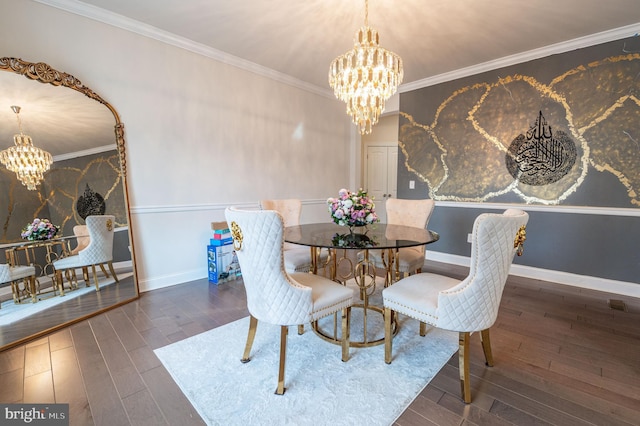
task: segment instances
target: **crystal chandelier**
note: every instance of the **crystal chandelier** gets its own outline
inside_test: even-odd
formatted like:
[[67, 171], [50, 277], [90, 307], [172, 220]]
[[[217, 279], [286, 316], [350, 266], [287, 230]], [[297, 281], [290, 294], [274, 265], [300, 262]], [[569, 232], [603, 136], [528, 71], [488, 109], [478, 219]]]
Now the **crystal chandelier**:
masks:
[[354, 48], [337, 58], [331, 63], [329, 71], [329, 84], [333, 89], [336, 97], [346, 103], [348, 113], [352, 118], [353, 123], [359, 126], [359, 130], [362, 135], [371, 133], [372, 128], [378, 121], [379, 117], [384, 110], [385, 102], [395, 93], [403, 78], [403, 70], [402, 59], [397, 55], [379, 46], [379, 37], [376, 30], [368, 26], [368, 0], [365, 0], [365, 14], [364, 25], [356, 32], [354, 40]]
[[23, 134], [21, 122], [19, 114], [20, 110], [20, 106], [10, 106], [17, 118], [19, 131], [20, 133], [14, 136], [14, 146], [0, 152], [0, 162], [5, 165], [8, 170], [15, 172], [17, 177], [28, 190], [35, 190], [37, 186], [43, 178], [43, 173], [48, 171], [53, 161], [52, 156], [47, 152], [39, 148], [33, 146], [32, 137]]

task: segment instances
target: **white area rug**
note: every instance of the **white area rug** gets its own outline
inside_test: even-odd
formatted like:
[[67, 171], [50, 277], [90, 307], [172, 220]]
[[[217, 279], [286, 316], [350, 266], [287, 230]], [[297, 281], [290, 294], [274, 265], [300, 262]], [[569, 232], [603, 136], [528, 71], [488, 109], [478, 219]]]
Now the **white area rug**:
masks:
[[[82, 295], [96, 291], [92, 278], [92, 285], [86, 288], [84, 281], [80, 278], [78, 281], [79, 285], [79, 289], [70, 291], [66, 286], [65, 281], [65, 295], [61, 296], [51, 293], [46, 294], [42, 300], [32, 303], [30, 299], [25, 299], [19, 304], [15, 304], [12, 298], [2, 303], [0, 310], [0, 326], [5, 326], [20, 320], [29, 315], [40, 312], [52, 307], [66, 302]], [[100, 276], [99, 283], [101, 288], [115, 283], [113, 278], [106, 279]], [[132, 275], [132, 273], [119, 273], [116, 271], [117, 276], [121, 280]]]
[[[274, 394], [277, 384], [280, 327], [259, 323], [251, 355], [251, 362], [244, 364], [240, 362], [244, 349], [249, 322], [248, 317], [156, 350], [156, 354], [205, 422], [210, 425], [391, 425], [450, 358], [458, 348], [457, 333], [429, 328], [426, 337], [419, 337], [417, 320], [401, 319], [400, 330], [394, 339], [392, 364], [388, 365], [384, 363], [384, 345], [365, 348], [351, 348], [349, 362], [342, 362], [340, 347], [322, 340], [307, 326], [304, 335], [297, 335], [297, 327], [289, 327], [285, 381], [286, 393], [281, 396]], [[363, 321], [355, 308], [352, 317], [352, 335]], [[371, 313], [369, 327], [383, 324], [373, 320]]]

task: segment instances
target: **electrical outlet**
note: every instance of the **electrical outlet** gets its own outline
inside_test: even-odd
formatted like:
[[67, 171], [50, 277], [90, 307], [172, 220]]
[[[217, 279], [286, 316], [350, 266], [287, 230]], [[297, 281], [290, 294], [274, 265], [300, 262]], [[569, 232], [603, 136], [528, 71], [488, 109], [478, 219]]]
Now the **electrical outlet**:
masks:
[[467, 242], [470, 243], [472, 242], [472, 235], [473, 234], [469, 233], [467, 238]]
[[414, 180], [410, 180], [409, 183], [409, 189], [415, 189], [415, 182]]

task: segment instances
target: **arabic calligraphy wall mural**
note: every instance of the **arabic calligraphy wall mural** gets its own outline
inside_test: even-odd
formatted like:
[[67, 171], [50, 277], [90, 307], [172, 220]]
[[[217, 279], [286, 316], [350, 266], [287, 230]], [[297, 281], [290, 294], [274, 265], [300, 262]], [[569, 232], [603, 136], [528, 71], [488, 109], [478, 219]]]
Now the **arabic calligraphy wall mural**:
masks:
[[[45, 179], [37, 191], [29, 191], [17, 181], [14, 174], [0, 167], [0, 187], [4, 188], [4, 193], [0, 200], [0, 244], [19, 241], [22, 228], [35, 217], [48, 218], [55, 224], [61, 226], [61, 235], [73, 235], [73, 225], [84, 224], [85, 215], [104, 213], [116, 215], [116, 226], [125, 226], [128, 222], [122, 183], [122, 177], [118, 153], [114, 150], [54, 162], [50, 171], [45, 174]], [[92, 200], [83, 200], [86, 195], [92, 196]], [[78, 204], [84, 206], [78, 210]]]
[[[583, 205], [636, 208], [640, 206], [640, 40], [636, 37], [536, 60], [502, 69], [401, 94], [399, 143], [405, 168], [399, 175], [399, 188], [408, 187], [400, 179], [417, 179], [426, 185], [429, 197], [433, 199], [478, 202], [510, 202], [553, 205]], [[628, 51], [630, 42], [639, 47], [636, 51]]]
[[558, 181], [571, 171], [575, 163], [577, 154], [575, 143], [564, 131], [558, 131], [554, 133], [552, 127], [548, 125], [540, 110], [534, 125], [526, 132], [526, 136], [522, 134], [518, 135], [510, 145], [505, 156], [505, 161], [507, 169], [513, 178], [525, 184], [537, 186], [550, 184]]

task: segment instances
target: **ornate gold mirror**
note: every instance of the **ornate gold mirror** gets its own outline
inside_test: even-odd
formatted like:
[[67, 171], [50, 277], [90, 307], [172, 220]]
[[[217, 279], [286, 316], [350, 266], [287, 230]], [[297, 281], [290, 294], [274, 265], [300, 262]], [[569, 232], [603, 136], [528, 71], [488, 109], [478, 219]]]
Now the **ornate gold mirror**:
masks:
[[[127, 192], [124, 129], [117, 112], [111, 105], [72, 75], [51, 68], [48, 64], [27, 62], [17, 58], [0, 57], [0, 83], [0, 152], [14, 145], [14, 134], [28, 135], [34, 146], [51, 154], [53, 162], [36, 188], [28, 189], [13, 171], [0, 163], [0, 263], [33, 264], [36, 268], [36, 292], [30, 291], [23, 282], [18, 285], [18, 304], [10, 284], [0, 284], [0, 351], [138, 298], [138, 290]], [[97, 214], [114, 215], [113, 262], [118, 281], [107, 271], [96, 267], [100, 285], [97, 292], [92, 280], [86, 285], [80, 270], [77, 289], [68, 289], [68, 279], [62, 296], [54, 287], [52, 262], [77, 247], [81, 239], [74, 236], [74, 227], [85, 224], [84, 218]], [[44, 244], [26, 242], [21, 233], [36, 218], [45, 218], [60, 228], [55, 238]]]

